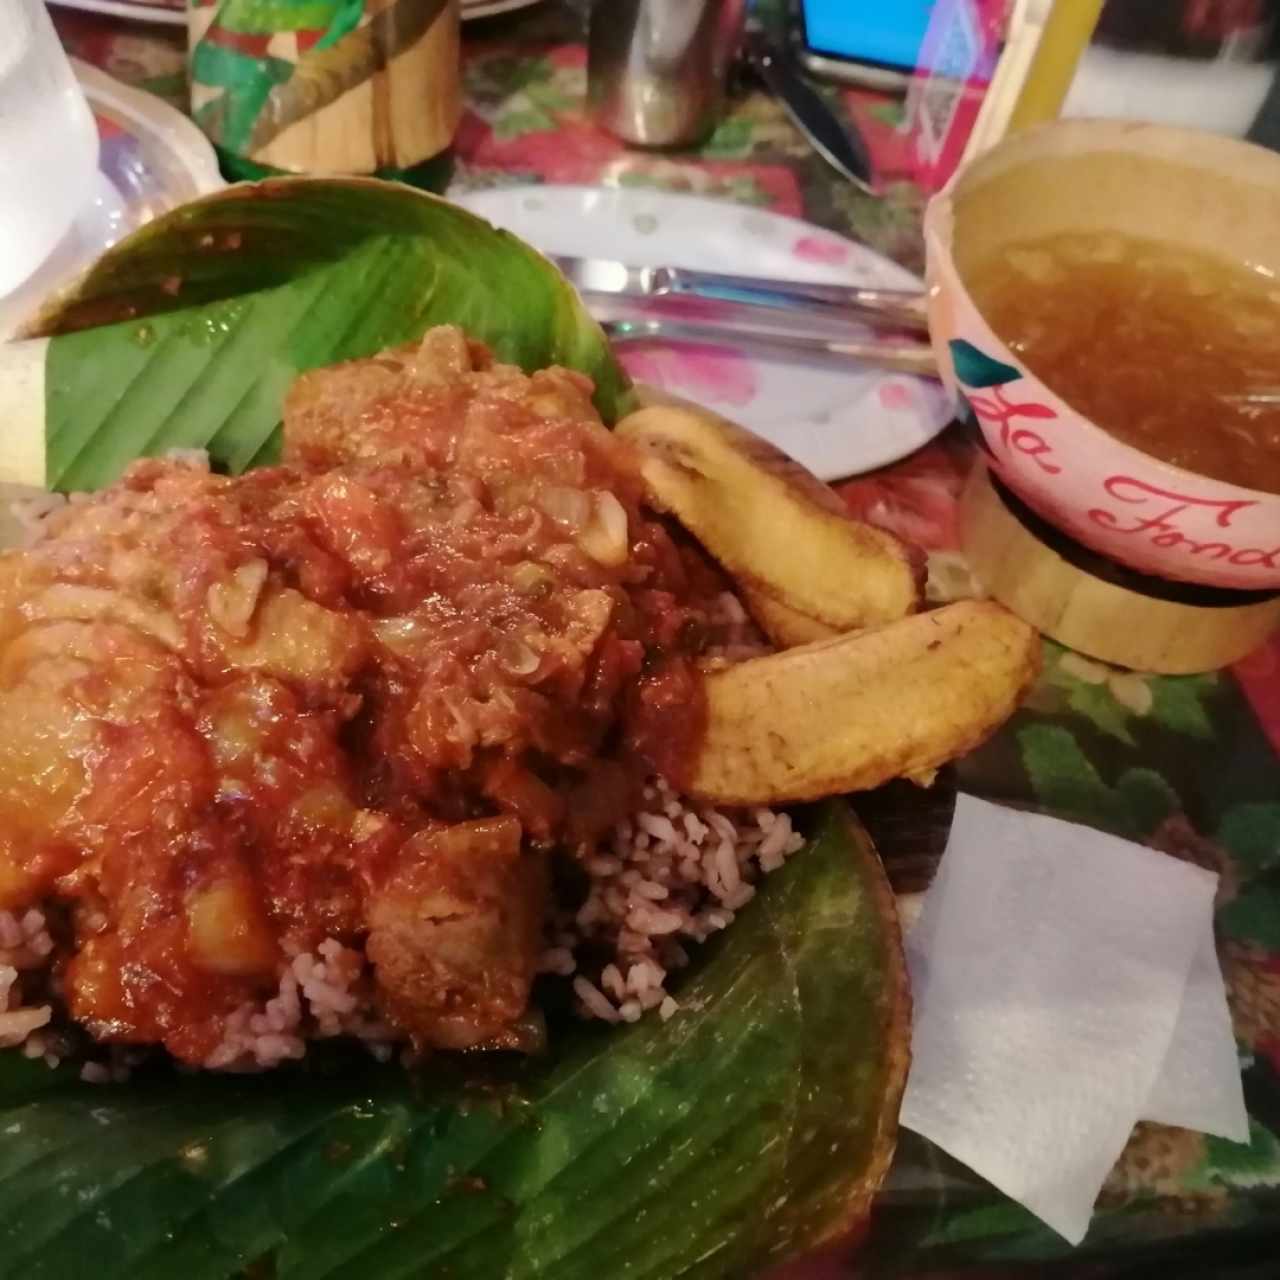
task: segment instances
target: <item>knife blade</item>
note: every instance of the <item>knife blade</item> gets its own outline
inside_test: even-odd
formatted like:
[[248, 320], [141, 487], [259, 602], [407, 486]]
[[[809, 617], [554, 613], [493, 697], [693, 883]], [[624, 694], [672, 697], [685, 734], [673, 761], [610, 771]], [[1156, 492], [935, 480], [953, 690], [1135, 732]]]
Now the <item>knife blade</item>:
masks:
[[760, 23], [754, 20], [749, 26], [745, 48], [747, 61], [771, 92], [781, 100], [789, 116], [819, 154], [833, 167], [866, 194], [875, 196], [873, 167], [869, 151], [856, 126], [842, 122], [821, 95], [803, 78], [789, 52], [774, 44]]
[[680, 297], [806, 313], [826, 319], [852, 319], [878, 326], [925, 332], [927, 327], [924, 295], [920, 292], [812, 282], [782, 280], [668, 266], [635, 266], [609, 259], [562, 256], [552, 256], [553, 262], [581, 292], [642, 300]]

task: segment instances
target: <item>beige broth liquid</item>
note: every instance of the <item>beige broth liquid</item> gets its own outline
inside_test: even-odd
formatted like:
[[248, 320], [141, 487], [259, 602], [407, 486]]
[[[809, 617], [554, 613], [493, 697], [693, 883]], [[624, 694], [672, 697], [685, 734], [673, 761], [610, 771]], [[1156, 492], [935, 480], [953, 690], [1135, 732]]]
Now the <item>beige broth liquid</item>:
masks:
[[993, 330], [1036, 376], [1072, 407], [1120, 439], [1149, 454], [1201, 474], [1251, 488], [1280, 493], [1280, 280], [1219, 256], [1116, 233], [1081, 232], [1061, 234], [1012, 246], [966, 273], [968, 290]]

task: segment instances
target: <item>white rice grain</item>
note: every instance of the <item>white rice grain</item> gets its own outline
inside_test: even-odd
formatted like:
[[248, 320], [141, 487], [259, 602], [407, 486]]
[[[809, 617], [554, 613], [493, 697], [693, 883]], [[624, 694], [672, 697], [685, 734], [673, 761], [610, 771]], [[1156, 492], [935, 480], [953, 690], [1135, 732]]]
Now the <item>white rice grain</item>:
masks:
[[48, 1024], [52, 1015], [51, 1006], [46, 1006], [19, 1008], [0, 1013], [0, 1048], [12, 1048], [24, 1044], [34, 1032]]
[[741, 879], [735, 846], [731, 840], [725, 839], [717, 849], [715, 866], [720, 888], [719, 896], [723, 898], [732, 894], [740, 887]]
[[610, 1023], [619, 1022], [619, 1013], [598, 988], [586, 978], [579, 975], [573, 979], [573, 988], [581, 1003], [592, 1016]]
[[617, 999], [621, 999], [625, 995], [626, 985], [617, 964], [608, 964], [601, 972], [601, 986], [607, 994]]
[[696, 845], [707, 835], [708, 828], [693, 811], [687, 811], [683, 818], [683, 824], [689, 841]]
[[636, 822], [640, 830], [666, 843], [674, 843], [677, 837], [675, 829], [669, 817], [662, 815], [643, 812], [637, 815]]

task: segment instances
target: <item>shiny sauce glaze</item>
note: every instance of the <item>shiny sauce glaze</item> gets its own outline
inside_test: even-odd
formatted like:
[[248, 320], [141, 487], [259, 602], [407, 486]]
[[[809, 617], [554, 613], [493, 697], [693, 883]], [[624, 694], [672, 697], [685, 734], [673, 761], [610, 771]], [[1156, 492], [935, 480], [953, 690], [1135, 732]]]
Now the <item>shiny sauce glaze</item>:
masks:
[[[692, 663], [717, 633], [704, 604], [723, 585], [710, 566], [642, 509], [634, 460], [597, 420], [585, 379], [558, 369], [525, 377], [451, 330], [434, 330], [418, 348], [303, 376], [287, 401], [284, 464], [231, 479], [176, 460], [139, 461], [117, 486], [51, 515], [35, 545], [0, 559], [0, 909], [52, 904], [59, 931], [57, 983], [70, 1015], [102, 1041], [164, 1045], [178, 1058], [200, 1064], [214, 1051], [236, 1009], [273, 991], [289, 958], [330, 938], [369, 952], [378, 1009], [421, 1048], [462, 1047], [497, 1039], [526, 1008], [546, 893], [546, 849], [589, 844], [633, 805], [644, 776], [671, 751], [696, 750], [702, 715]], [[662, 703], [662, 742], [655, 742], [642, 708]]]

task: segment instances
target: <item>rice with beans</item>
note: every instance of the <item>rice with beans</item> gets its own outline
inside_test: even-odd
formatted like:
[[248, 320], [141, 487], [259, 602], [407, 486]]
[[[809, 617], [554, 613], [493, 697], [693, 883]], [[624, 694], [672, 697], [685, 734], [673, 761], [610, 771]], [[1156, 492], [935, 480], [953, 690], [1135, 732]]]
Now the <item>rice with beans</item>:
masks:
[[[737, 912], [755, 895], [761, 877], [781, 867], [804, 843], [787, 814], [764, 808], [735, 811], [719, 809], [677, 795], [664, 780], [655, 777], [644, 789], [644, 805], [581, 863], [587, 874], [587, 895], [580, 905], [553, 912], [540, 971], [570, 981], [578, 1014], [612, 1023], [637, 1021], [648, 1010], [665, 1020], [677, 1012], [679, 1004], [668, 988], [669, 977], [690, 963], [690, 948], [731, 924]], [[387, 1061], [396, 1053], [397, 1032], [375, 1013], [370, 969], [362, 952], [328, 938], [315, 953], [298, 953], [282, 972], [276, 993], [262, 1003], [242, 1005], [230, 1018], [225, 1039], [203, 1064], [207, 1069], [238, 1072], [268, 1069], [304, 1057], [308, 1041], [350, 1036], [363, 1042], [377, 1059]], [[55, 947], [43, 913], [32, 909], [20, 916], [0, 911], [0, 1048], [21, 1047], [26, 1055], [56, 1065], [75, 1048], [67, 1034], [52, 1027], [53, 1006], [46, 1001], [27, 1002], [25, 993], [51, 991], [47, 962]], [[124, 1080], [141, 1054], [114, 1046], [107, 1055], [98, 1050], [81, 1068], [82, 1078], [93, 1083]]]
[[52, 1006], [28, 998], [28, 991], [33, 978], [40, 978], [54, 948], [43, 913], [32, 908], [20, 916], [0, 910], [0, 1047], [8, 1048], [24, 1044], [33, 1034], [51, 1021]]
[[[677, 1001], [667, 992], [667, 977], [690, 962], [688, 948], [729, 925], [754, 894], [761, 875], [777, 869], [804, 844], [787, 815], [763, 808], [731, 813], [678, 796], [661, 778], [646, 786], [644, 808], [615, 828], [611, 839], [585, 861], [590, 883], [586, 899], [579, 908], [554, 914], [548, 946], [541, 963], [542, 971], [571, 978], [581, 1013], [611, 1022], [633, 1022], [651, 1008], [667, 1019], [677, 1010]], [[583, 952], [607, 957], [597, 973], [579, 970]]]
[[[760, 877], [781, 867], [803, 844], [788, 815], [762, 808], [733, 813], [678, 797], [663, 779], [655, 779], [645, 788], [643, 809], [614, 829], [611, 837], [583, 862], [588, 878], [588, 894], [580, 907], [554, 912], [540, 968], [543, 973], [571, 980], [578, 1014], [612, 1023], [635, 1022], [648, 1010], [667, 1020], [679, 1007], [667, 988], [668, 977], [691, 961], [688, 947], [727, 927], [755, 893]], [[257, 1070], [304, 1057], [307, 1040], [350, 1036], [364, 1042], [377, 1059], [389, 1060], [396, 1050], [397, 1033], [374, 1012], [371, 976], [363, 953], [329, 939], [315, 953], [300, 953], [283, 973], [277, 994], [259, 1006], [244, 1005], [234, 1016], [227, 1039], [203, 1065], [212, 1070]]]

